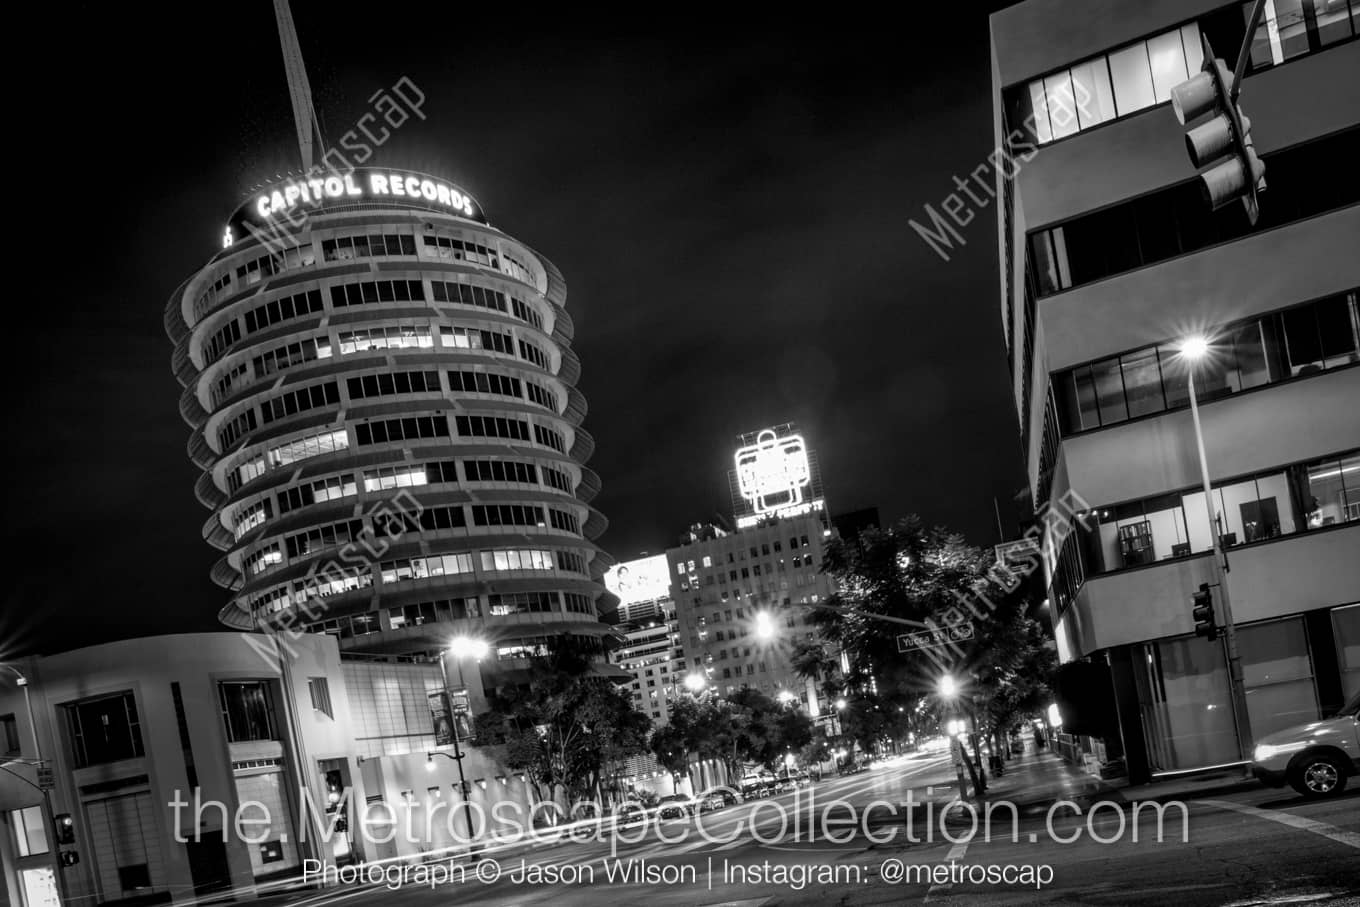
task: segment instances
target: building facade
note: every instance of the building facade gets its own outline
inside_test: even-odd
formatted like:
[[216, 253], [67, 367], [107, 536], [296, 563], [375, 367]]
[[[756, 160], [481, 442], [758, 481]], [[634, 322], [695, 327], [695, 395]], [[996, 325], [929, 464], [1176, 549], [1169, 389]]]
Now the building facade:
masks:
[[827, 600], [834, 592], [833, 580], [820, 570], [825, 546], [831, 535], [819, 511], [797, 516], [768, 519], [755, 526], [732, 533], [690, 532], [679, 546], [666, 551], [675, 590], [678, 630], [689, 672], [702, 675], [706, 686], [722, 697], [749, 686], [778, 698], [800, 702], [814, 719], [829, 710], [814, 679], [799, 676], [791, 660], [798, 642], [816, 640], [811, 607]]
[[1196, 371], [1213, 507], [1229, 565], [1227, 576], [1244, 668], [1251, 729], [1256, 737], [1317, 716], [1360, 688], [1360, 418], [1360, 321], [1356, 291], [1360, 284], [1360, 186], [1353, 163], [1360, 158], [1360, 5], [1342, 2], [1268, 0], [1240, 97], [1267, 170], [1260, 219], [1253, 227], [1239, 203], [1213, 212], [1202, 196], [1169, 102], [1171, 89], [1201, 68], [1203, 35], [1232, 69], [1251, 4], [1208, 0], [1078, 4], [1028, 0], [991, 16], [995, 128], [1001, 311], [1023, 447], [1035, 502], [1049, 514], [1042, 551], [1061, 659], [1091, 659], [1109, 665], [1124, 757], [1133, 780], [1236, 761], [1240, 756], [1222, 643], [1192, 636], [1191, 594], [1212, 578], [1211, 542], [1180, 342], [1194, 333], [1211, 339], [1211, 355]]
[[[453, 845], [466, 828], [461, 811], [451, 824], [448, 811], [463, 800], [454, 763], [426, 756], [436, 743], [427, 695], [441, 684], [437, 665], [341, 662], [339, 640], [331, 635], [298, 635], [288, 640], [284, 660], [267, 636], [224, 632], [127, 640], [15, 663], [25, 687], [0, 677], [0, 721], [7, 729], [6, 772], [0, 773], [0, 854], [11, 905], [33, 907], [54, 903], [57, 854], [76, 857], [60, 870], [69, 900], [93, 904], [138, 899], [182, 902], [227, 891], [245, 895], [278, 877], [296, 877], [307, 857], [333, 863], [416, 854]], [[538, 800], [526, 778], [501, 766], [487, 751], [469, 748], [463, 763], [473, 815], [491, 816], [493, 803], [510, 802], [526, 817]], [[33, 761], [40, 756], [50, 768], [51, 811], [70, 836], [64, 841], [46, 819]], [[339, 811], [348, 827], [327, 831]]]
[[582, 424], [588, 407], [576, 384], [580, 374], [562, 275], [546, 258], [489, 224], [477, 202], [459, 188], [424, 174], [361, 169], [345, 175], [285, 179], [260, 189], [233, 215], [223, 238], [224, 248], [175, 292], [164, 311], [183, 416], [191, 428], [188, 455], [203, 470], [194, 492], [211, 513], [202, 535], [223, 554], [210, 572], [228, 594], [221, 622], [242, 631], [268, 624], [334, 633], [344, 652], [420, 659], [441, 651], [453, 635], [475, 636], [491, 644], [485, 671], [500, 681], [524, 676], [528, 658], [566, 640], [603, 656], [608, 628], [596, 615], [611, 602], [599, 580], [612, 561], [594, 544], [607, 522], [591, 504], [601, 485], [587, 465], [595, 443]]
[[[624, 640], [611, 653], [611, 662], [631, 674], [630, 688], [634, 706], [652, 719], [653, 724], [659, 727], [667, 722], [671, 706], [678, 696], [687, 694], [683, 682], [686, 660], [679, 633], [668, 562], [663, 554], [621, 562], [605, 575], [605, 585], [619, 600], [616, 625]], [[655, 765], [644, 770], [655, 771]]]

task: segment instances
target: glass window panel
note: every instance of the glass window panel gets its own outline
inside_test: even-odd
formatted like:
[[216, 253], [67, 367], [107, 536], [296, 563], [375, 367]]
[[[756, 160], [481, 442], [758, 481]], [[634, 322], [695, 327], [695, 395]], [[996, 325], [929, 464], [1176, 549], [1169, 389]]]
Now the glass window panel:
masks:
[[[1034, 140], [1040, 144], [1053, 141], [1053, 131], [1048, 122], [1048, 108], [1044, 102], [1044, 79], [1036, 79], [1029, 83], [1029, 89], [1026, 94], [1028, 101], [1028, 110], [1021, 118], [1021, 123], [1033, 116], [1035, 126], [1031, 130], [1034, 134]], [[1026, 101], [1020, 101], [1023, 113]]]
[[1116, 101], [1117, 111], [1120, 116], [1151, 106], [1155, 103], [1155, 95], [1150, 64], [1145, 43], [1139, 43], [1109, 55], [1110, 73]]
[[1126, 393], [1129, 416], [1136, 417], [1161, 411], [1165, 408], [1156, 348], [1121, 356], [1121, 362]]
[[1053, 138], [1058, 139], [1074, 134], [1079, 130], [1079, 124], [1072, 82], [1069, 72], [1065, 71], [1048, 77], [1043, 80], [1045, 96]]
[[1344, 40], [1353, 34], [1350, 16], [1346, 0], [1309, 0], [1316, 20], [1319, 43], [1324, 46]]
[[1282, 318], [1287, 359], [1292, 376], [1314, 373], [1321, 370], [1323, 357], [1318, 327], [1316, 308], [1312, 306], [1305, 306], [1283, 313]]
[[1352, 457], [1345, 460], [1327, 460], [1306, 466], [1309, 499], [1303, 503], [1310, 529], [1350, 521], [1360, 517], [1360, 483], [1360, 458]]
[[1110, 82], [1108, 66], [1104, 57], [1073, 67], [1070, 73], [1070, 85], [1072, 93], [1072, 103], [1077, 113], [1080, 128], [1085, 129], [1114, 118], [1116, 114], [1113, 90]]
[[1156, 101], [1161, 102], [1170, 100], [1171, 88], [1187, 80], [1186, 64], [1180, 31], [1176, 30], [1152, 38], [1147, 43], [1147, 47]]
[[1055, 263], [1052, 252], [1051, 231], [1044, 230], [1031, 235], [1030, 242], [1034, 279], [1037, 285], [1038, 295], [1042, 296], [1055, 292], [1061, 288]]
[[1060, 226], [1053, 229], [1054, 260], [1057, 265], [1059, 286], [1065, 288], [1071, 287], [1073, 282], [1071, 275], [1064, 227]]
[[[1202, 552], [1210, 549], [1213, 544], [1208, 530], [1209, 522], [1202, 491], [1186, 493], [1182, 497], [1182, 506], [1185, 517], [1191, 552]], [[1215, 504], [1219, 495], [1215, 494]]]
[[1234, 329], [1224, 341], [1225, 346], [1230, 346], [1236, 366], [1238, 381], [1241, 387], [1248, 388], [1268, 383], [1270, 379], [1269, 367], [1262, 335], [1260, 322], [1253, 322]]
[[1182, 41], [1182, 45], [1186, 63], [1188, 75], [1192, 75], [1201, 70], [1203, 61], [1203, 49], [1199, 29], [1197, 23], [1190, 23], [1180, 29]]
[[1346, 294], [1323, 300], [1315, 304], [1324, 367], [1331, 368], [1360, 360], [1360, 339], [1357, 335], [1353, 294]]
[[1267, 5], [1267, 17], [1272, 7], [1274, 12], [1273, 25], [1274, 34], [1273, 43], [1277, 43], [1280, 56], [1285, 61], [1309, 52], [1307, 28], [1303, 7], [1304, 0], [1272, 0]]
[[1082, 367], [1074, 372], [1078, 405], [1080, 409], [1080, 427], [1085, 428], [1097, 427], [1100, 423], [1099, 412], [1096, 400], [1095, 382], [1089, 367]]
[[1119, 366], [1119, 361], [1117, 357], [1091, 365], [1102, 424], [1110, 424], [1128, 419], [1128, 414], [1125, 402], [1123, 384]]
[[[1275, 28], [1273, 22], [1273, 8], [1271, 3], [1267, 2], [1252, 41], [1251, 60], [1251, 69], [1255, 70], [1270, 66], [1283, 60], [1278, 51], [1278, 42], [1275, 37]], [[1241, 5], [1244, 28], [1251, 16], [1253, 3], [1249, 0]]]
[[1188, 374], [1187, 364], [1174, 347], [1163, 346], [1157, 347], [1167, 408], [1189, 405]]

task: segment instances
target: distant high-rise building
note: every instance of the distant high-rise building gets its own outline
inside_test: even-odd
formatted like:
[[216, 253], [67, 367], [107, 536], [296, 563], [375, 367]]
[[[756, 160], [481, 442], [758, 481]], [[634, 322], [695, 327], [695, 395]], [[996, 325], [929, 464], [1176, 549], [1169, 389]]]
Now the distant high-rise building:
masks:
[[624, 640], [611, 653], [611, 662], [632, 674], [631, 693], [635, 706], [660, 726], [668, 720], [670, 708], [676, 697], [685, 693], [682, 682], [686, 664], [683, 646], [678, 634], [676, 608], [672, 593], [671, 574], [664, 554], [619, 563], [608, 571], [604, 578], [605, 585], [619, 600], [615, 623]]
[[726, 533], [714, 527], [693, 526], [667, 554], [681, 640], [690, 673], [697, 675], [720, 696], [748, 686], [785, 700], [801, 702], [814, 717], [827, 710], [819, 699], [815, 679], [798, 676], [791, 659], [799, 643], [815, 639], [810, 611], [834, 592], [834, 581], [820, 571], [826, 542], [832, 537], [817, 461], [800, 432], [790, 423], [739, 436], [729, 477], [737, 532]]
[[[1120, 732], [1105, 742], [1123, 751], [1133, 781], [1241, 759], [1224, 644], [1193, 635], [1192, 597], [1203, 583], [1217, 584], [1211, 545], [1216, 534], [1226, 548], [1227, 578], [1245, 677], [1249, 722], [1255, 738], [1326, 713], [1360, 688], [1360, 417], [1360, 255], [1359, 118], [1355, 90], [1360, 57], [1355, 4], [1269, 0], [1252, 40], [1240, 98], [1267, 173], [1255, 224], [1238, 201], [1213, 211], [1186, 153], [1186, 132], [1171, 111], [1172, 89], [1202, 69], [1204, 37], [1231, 71], [1245, 37], [1250, 4], [1218, 0], [1142, 3], [1028, 0], [991, 16], [1000, 306], [1022, 444], [1035, 503], [1044, 513], [1043, 559], [1060, 657], [1108, 664]], [[1211, 493], [1206, 507], [1183, 345], [1197, 334], [1209, 344], [1194, 367]]]
[[487, 675], [508, 676], [565, 639], [603, 659], [608, 627], [597, 618], [610, 559], [594, 544], [607, 522], [590, 504], [601, 484], [586, 466], [595, 442], [581, 425], [586, 411], [563, 278], [548, 259], [489, 224], [479, 204], [460, 188], [426, 174], [362, 168], [347, 175], [287, 178], [256, 191], [227, 224], [222, 249], [174, 293], [165, 312], [193, 462], [203, 470], [194, 493], [212, 513], [202, 532], [223, 553], [211, 575], [228, 593], [219, 619], [235, 629], [302, 626], [339, 635], [342, 653], [409, 657], [437, 654], [458, 634], [488, 641]]

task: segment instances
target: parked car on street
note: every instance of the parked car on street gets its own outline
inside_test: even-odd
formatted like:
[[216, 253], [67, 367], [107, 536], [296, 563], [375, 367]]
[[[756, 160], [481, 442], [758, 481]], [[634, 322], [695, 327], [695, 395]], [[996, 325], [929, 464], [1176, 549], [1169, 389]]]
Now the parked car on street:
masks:
[[1278, 787], [1288, 784], [1305, 797], [1335, 796], [1345, 789], [1349, 777], [1360, 773], [1360, 693], [1356, 693], [1336, 715], [1322, 720], [1296, 725], [1263, 737], [1258, 741], [1253, 754], [1252, 771], [1256, 778], [1268, 785]]
[[663, 820], [677, 818], [684, 818], [697, 813], [697, 805], [692, 798], [682, 795], [673, 795], [661, 798], [657, 810], [658, 818]]

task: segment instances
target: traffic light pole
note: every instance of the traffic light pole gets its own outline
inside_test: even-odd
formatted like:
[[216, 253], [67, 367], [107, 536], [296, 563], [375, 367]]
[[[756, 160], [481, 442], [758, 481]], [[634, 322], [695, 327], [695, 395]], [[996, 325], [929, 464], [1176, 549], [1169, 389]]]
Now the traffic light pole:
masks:
[[1255, 32], [1265, 5], [1265, 0], [1255, 0], [1242, 45], [1236, 62], [1232, 84], [1229, 89], [1229, 99], [1235, 103], [1239, 94], [1246, 67], [1249, 60]]
[[1240, 758], [1244, 761], [1251, 760], [1253, 741], [1245, 693], [1242, 666], [1238, 649], [1230, 599], [1227, 562], [1216, 517], [1195, 387], [1195, 365], [1189, 364], [1189, 394], [1210, 535], [1212, 543], [1214, 574], [1222, 608], [1223, 632], [1227, 650], [1230, 686]]

